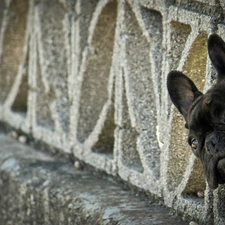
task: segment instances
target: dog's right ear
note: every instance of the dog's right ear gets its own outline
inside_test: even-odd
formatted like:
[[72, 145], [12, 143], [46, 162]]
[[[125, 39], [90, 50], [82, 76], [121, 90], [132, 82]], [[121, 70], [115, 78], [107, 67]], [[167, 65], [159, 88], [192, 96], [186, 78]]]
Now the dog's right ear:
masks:
[[225, 79], [225, 43], [222, 39], [221, 37], [220, 37], [216, 34], [211, 34], [208, 40], [208, 50], [209, 56], [213, 65], [217, 71], [218, 75], [217, 82], [221, 82], [220, 81]]
[[202, 94], [197, 88], [193, 82], [192, 80], [191, 80], [181, 72], [177, 71], [172, 71], [168, 74], [167, 81], [167, 86], [170, 97], [173, 103], [184, 117], [186, 121], [187, 117], [188, 110], [191, 105], [196, 98]]

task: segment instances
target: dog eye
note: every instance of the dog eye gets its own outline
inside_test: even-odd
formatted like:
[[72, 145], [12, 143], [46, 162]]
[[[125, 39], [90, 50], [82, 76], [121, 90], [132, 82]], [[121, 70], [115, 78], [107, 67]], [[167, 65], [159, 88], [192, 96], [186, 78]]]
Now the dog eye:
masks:
[[191, 141], [191, 145], [192, 149], [196, 150], [198, 145], [198, 140], [194, 138], [192, 138]]

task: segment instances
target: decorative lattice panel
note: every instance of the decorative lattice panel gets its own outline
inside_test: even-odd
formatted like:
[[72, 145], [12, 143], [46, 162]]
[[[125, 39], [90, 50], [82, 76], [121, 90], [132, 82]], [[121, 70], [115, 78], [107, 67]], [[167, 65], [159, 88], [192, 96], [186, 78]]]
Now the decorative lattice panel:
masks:
[[52, 1], [32, 0], [6, 0], [0, 2], [0, 119], [16, 129], [66, 153], [72, 153], [77, 158], [109, 174], [120, 177], [125, 181], [164, 200], [166, 205], [178, 210], [184, 214], [204, 223], [225, 224], [224, 186], [213, 192], [207, 187], [200, 163], [192, 154], [186, 142], [186, 132], [183, 119], [172, 106], [166, 90], [166, 78], [169, 71], [173, 69], [181, 70], [195, 81], [202, 92], [212, 85], [215, 75], [207, 54], [207, 37], [215, 31], [225, 39], [225, 31], [223, 15], [225, 8], [223, 1], [153, 0], [92, 0], [56, 0]]

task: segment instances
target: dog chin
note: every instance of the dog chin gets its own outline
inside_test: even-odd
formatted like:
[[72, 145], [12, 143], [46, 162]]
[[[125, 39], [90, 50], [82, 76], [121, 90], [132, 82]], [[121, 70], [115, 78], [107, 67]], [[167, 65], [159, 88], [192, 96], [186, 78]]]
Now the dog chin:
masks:
[[208, 181], [209, 186], [211, 189], [215, 189], [217, 188], [219, 184], [224, 184], [225, 182], [225, 158], [219, 159], [216, 157], [211, 157], [210, 160], [204, 163], [204, 168], [205, 174], [207, 178], [207, 183]]
[[217, 164], [217, 169], [218, 183], [220, 184], [224, 184], [225, 182], [225, 158], [221, 159], [220, 159]]
[[212, 157], [208, 163], [203, 163], [205, 164], [204, 166], [205, 176], [206, 174], [208, 184], [211, 189], [216, 189], [218, 186], [218, 178], [217, 165], [217, 161]]
[[225, 158], [219, 159], [221, 160], [216, 160], [215, 158], [211, 158], [211, 159], [208, 165], [207, 166], [207, 173], [206, 171], [207, 181], [208, 183], [210, 188], [212, 189], [216, 189], [218, 186], [218, 184], [224, 184], [225, 182]]

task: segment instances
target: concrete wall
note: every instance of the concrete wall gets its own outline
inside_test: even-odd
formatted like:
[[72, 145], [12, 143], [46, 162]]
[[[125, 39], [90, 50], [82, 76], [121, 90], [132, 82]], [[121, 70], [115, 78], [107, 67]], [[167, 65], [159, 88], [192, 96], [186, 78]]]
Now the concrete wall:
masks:
[[165, 85], [167, 73], [172, 69], [179, 69], [195, 80], [201, 90], [207, 89], [215, 78], [215, 73], [208, 59], [207, 52], [207, 36], [215, 31], [225, 39], [224, 13], [225, 5], [222, 0], [202, 0], [196, 1], [182, 0], [98, 0], [1, 0], [0, 8], [0, 120], [8, 124], [14, 129], [22, 132], [65, 153], [73, 153], [75, 157], [111, 175], [120, 177], [125, 181], [163, 199], [165, 204], [205, 223], [225, 224], [225, 188], [221, 186], [213, 192], [206, 185], [199, 160], [194, 157], [186, 142], [186, 132], [183, 119], [171, 105]]

